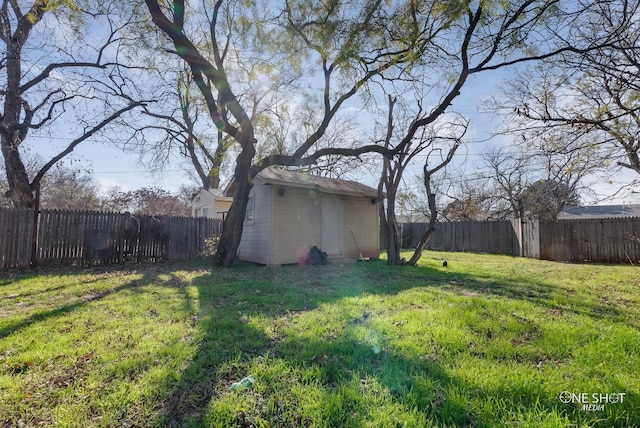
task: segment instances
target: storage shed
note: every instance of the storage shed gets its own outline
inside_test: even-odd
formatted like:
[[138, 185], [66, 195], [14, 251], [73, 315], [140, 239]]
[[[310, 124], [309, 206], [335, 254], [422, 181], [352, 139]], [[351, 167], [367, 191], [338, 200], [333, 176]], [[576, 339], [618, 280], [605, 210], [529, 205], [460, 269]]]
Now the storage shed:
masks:
[[191, 202], [192, 216], [197, 217], [217, 218], [222, 219], [225, 213], [229, 211], [233, 198], [225, 196], [221, 190], [217, 189], [205, 189], [203, 188], [194, 196]]
[[270, 167], [264, 170], [255, 177], [248, 204], [243, 233], [237, 257], [243, 260], [268, 265], [277, 265], [299, 263], [306, 258], [311, 248], [315, 245], [328, 254], [329, 260], [357, 259], [361, 253], [363, 257], [379, 257], [379, 230], [377, 200], [377, 190], [356, 182], [322, 177]]

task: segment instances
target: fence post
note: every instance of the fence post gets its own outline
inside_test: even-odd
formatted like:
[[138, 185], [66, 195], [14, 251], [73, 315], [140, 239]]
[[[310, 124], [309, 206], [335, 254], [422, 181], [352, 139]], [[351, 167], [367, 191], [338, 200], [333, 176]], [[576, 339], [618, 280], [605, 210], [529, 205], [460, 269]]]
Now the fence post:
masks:
[[37, 257], [38, 247], [38, 228], [39, 222], [40, 200], [40, 183], [38, 182], [35, 187], [35, 203], [33, 215], [33, 226], [31, 246], [31, 265], [37, 265], [38, 263]]
[[518, 234], [519, 240], [518, 238], [519, 246], [519, 255], [522, 257], [526, 257], [525, 250], [525, 239], [526, 239], [523, 232], [523, 220], [521, 217], [517, 219], [518, 225]]

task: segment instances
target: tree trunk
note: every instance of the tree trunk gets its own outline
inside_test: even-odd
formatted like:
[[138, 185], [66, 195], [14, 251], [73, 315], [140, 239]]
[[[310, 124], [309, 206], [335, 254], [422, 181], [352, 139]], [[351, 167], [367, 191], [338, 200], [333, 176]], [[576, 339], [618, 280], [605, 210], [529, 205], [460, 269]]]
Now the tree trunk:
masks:
[[255, 141], [242, 143], [243, 150], [238, 157], [234, 177], [235, 191], [232, 204], [224, 222], [222, 232], [214, 258], [216, 264], [226, 268], [231, 267], [236, 258], [242, 235], [249, 194], [253, 184], [250, 170], [255, 152]]
[[400, 240], [400, 235], [395, 212], [396, 197], [398, 186], [395, 179], [399, 167], [394, 168], [390, 159], [385, 158], [383, 162], [383, 170], [378, 185], [379, 214], [380, 222], [380, 231], [383, 238], [383, 245], [387, 253], [387, 265], [398, 265], [402, 263], [400, 256], [401, 245]]
[[4, 159], [9, 190], [7, 194], [16, 208], [35, 208], [35, 196], [25, 166], [20, 157], [19, 146], [27, 138], [28, 126], [33, 113], [23, 99], [22, 78], [22, 50], [33, 28], [42, 18], [47, 9], [47, 2], [43, 0], [37, 0], [27, 14], [18, 16], [15, 30], [10, 38], [11, 27], [6, 16], [2, 23], [3, 40], [6, 45], [4, 64], [6, 82], [3, 91], [4, 100], [0, 126], [0, 142]]
[[[396, 160], [385, 157], [383, 161], [383, 168], [378, 185], [378, 191], [380, 226], [381, 235], [384, 240], [384, 246], [387, 252], [387, 265], [398, 265], [403, 263], [400, 256], [401, 246], [401, 238], [395, 212], [396, 197], [400, 181], [399, 180], [404, 170], [403, 160], [407, 155], [401, 154]], [[389, 109], [387, 119], [387, 130], [384, 147], [389, 148], [393, 134], [393, 113], [396, 99], [389, 95], [388, 100]], [[385, 191], [386, 193], [386, 203], [385, 200]]]
[[385, 210], [384, 201], [381, 197], [381, 193], [379, 190], [378, 195], [378, 209], [379, 227], [380, 245], [382, 249], [386, 249], [388, 244], [387, 230], [387, 226]]
[[236, 192], [232, 203], [224, 221], [222, 232], [214, 258], [217, 264], [223, 267], [231, 267], [235, 259], [240, 243], [242, 235], [249, 192], [252, 186], [246, 174], [244, 180], [238, 180], [236, 176]]
[[430, 212], [430, 220], [427, 229], [420, 239], [411, 258], [407, 263], [409, 265], [415, 266], [421, 257], [424, 248], [432, 236], [436, 229], [435, 226], [437, 222], [437, 215], [438, 215], [435, 196], [431, 190], [430, 180], [432, 172], [428, 171], [425, 164], [424, 173], [424, 183], [427, 194], [428, 204]]
[[26, 169], [20, 157], [18, 149], [11, 144], [6, 142], [7, 136], [3, 131], [2, 140], [2, 152], [4, 159], [6, 173], [9, 189], [5, 196], [10, 198], [15, 208], [33, 208], [35, 204], [35, 200]]
[[388, 214], [387, 225], [387, 236], [388, 240], [387, 247], [387, 254], [388, 259], [387, 264], [390, 265], [398, 265], [403, 263], [400, 254], [401, 246], [399, 229], [395, 215], [395, 213], [391, 214]]
[[400, 251], [401, 250], [399, 229], [395, 214], [395, 198], [388, 196], [386, 207], [384, 202], [380, 202], [380, 220], [382, 236], [384, 237], [384, 245], [387, 252], [387, 265], [397, 265], [401, 264]]
[[21, 53], [23, 40], [19, 39], [6, 44], [6, 85], [4, 93], [2, 120], [0, 127], [2, 151], [9, 188], [7, 194], [16, 208], [33, 208], [35, 203], [34, 197], [25, 166], [20, 157], [19, 147], [26, 136], [26, 128], [20, 126], [22, 107], [21, 88]]

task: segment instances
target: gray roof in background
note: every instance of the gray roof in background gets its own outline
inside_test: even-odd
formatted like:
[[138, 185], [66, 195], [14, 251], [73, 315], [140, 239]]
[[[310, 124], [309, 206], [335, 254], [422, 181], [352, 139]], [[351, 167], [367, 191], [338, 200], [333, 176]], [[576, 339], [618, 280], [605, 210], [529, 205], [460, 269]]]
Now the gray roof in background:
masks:
[[357, 182], [311, 175], [307, 173], [290, 171], [273, 167], [269, 167], [261, 171], [258, 176], [264, 179], [267, 183], [284, 185], [296, 187], [310, 188], [327, 193], [343, 194], [358, 195], [372, 197], [377, 197], [377, 190], [373, 188]]
[[629, 205], [607, 205], [597, 206], [575, 207], [566, 207], [558, 214], [558, 219], [582, 219], [605, 218], [636, 217], [640, 217], [640, 204], [633, 204]]

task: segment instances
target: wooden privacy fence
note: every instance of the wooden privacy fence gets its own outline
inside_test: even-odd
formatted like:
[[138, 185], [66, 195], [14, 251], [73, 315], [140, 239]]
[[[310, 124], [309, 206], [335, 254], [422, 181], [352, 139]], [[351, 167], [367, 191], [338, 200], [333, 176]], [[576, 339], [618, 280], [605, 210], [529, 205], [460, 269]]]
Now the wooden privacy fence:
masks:
[[[445, 222], [436, 224], [436, 231], [426, 246], [430, 249], [445, 251], [464, 251], [511, 255], [557, 261], [579, 262], [629, 263], [636, 264], [640, 263], [640, 218], [636, 217], [623, 218], [587, 219], [583, 220], [567, 219], [555, 221], [522, 220], [498, 221]], [[427, 226], [427, 223], [401, 224], [402, 248], [414, 248]]]
[[30, 263], [32, 255], [32, 243], [34, 235], [33, 229], [34, 223], [34, 211], [25, 209], [0, 209], [0, 268], [25, 266]]
[[82, 211], [41, 210], [36, 216], [33, 210], [0, 209], [0, 269], [27, 266], [35, 262], [39, 264], [55, 263], [66, 264], [108, 264], [121, 263], [126, 260], [153, 261], [160, 259], [177, 260], [188, 260], [200, 257], [206, 250], [207, 240], [220, 234], [222, 224], [219, 219], [158, 216], [136, 216], [129, 214]]
[[539, 221], [539, 235], [540, 259], [579, 262], [630, 263], [635, 264], [640, 263], [640, 217], [631, 218], [617, 218], [576, 220], [544, 221]]
[[[511, 255], [520, 253], [517, 229], [514, 224], [517, 220], [507, 221], [479, 221], [457, 222], [442, 222], [436, 224], [436, 230], [427, 244], [426, 248], [444, 251], [464, 251]], [[428, 223], [401, 223], [402, 243], [402, 248], [415, 248], [420, 238], [427, 228]]]

